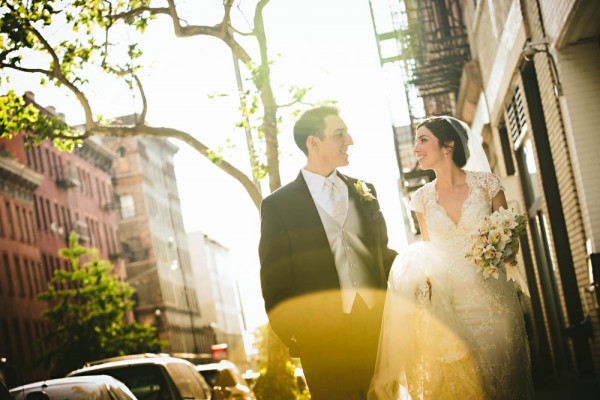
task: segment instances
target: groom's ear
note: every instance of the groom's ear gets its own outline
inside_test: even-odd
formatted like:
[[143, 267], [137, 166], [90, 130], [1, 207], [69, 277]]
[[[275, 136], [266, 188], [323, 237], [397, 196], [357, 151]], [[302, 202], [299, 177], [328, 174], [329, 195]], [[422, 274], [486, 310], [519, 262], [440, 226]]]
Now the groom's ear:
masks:
[[306, 141], [307, 149], [311, 149], [316, 150], [318, 147], [319, 142], [317, 137], [312, 135], [309, 135]]

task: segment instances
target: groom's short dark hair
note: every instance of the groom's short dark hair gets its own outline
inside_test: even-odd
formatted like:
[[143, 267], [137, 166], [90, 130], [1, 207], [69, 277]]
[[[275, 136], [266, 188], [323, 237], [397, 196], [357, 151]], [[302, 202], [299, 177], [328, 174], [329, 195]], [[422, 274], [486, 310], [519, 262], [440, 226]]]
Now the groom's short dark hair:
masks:
[[318, 107], [305, 111], [294, 125], [293, 134], [294, 132], [294, 139], [298, 147], [302, 150], [305, 155], [308, 155], [308, 150], [306, 144], [307, 138], [310, 136], [315, 136], [323, 139], [323, 135], [325, 126], [325, 118], [330, 115], [339, 115], [339, 111], [335, 106], [327, 105]]

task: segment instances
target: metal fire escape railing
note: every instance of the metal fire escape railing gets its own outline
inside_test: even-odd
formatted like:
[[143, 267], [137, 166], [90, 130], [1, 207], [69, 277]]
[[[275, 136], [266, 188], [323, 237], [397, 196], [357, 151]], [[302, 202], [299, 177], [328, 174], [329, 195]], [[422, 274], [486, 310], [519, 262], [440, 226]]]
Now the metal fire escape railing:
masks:
[[[439, 114], [454, 114], [463, 68], [470, 59], [470, 51], [467, 30], [463, 22], [460, 0], [369, 0], [370, 7], [381, 64], [386, 74], [400, 74], [401, 84], [396, 87], [390, 87], [391, 95], [402, 93], [408, 110], [409, 126], [394, 125], [394, 138], [403, 194], [407, 199], [411, 192], [433, 178], [433, 172], [420, 170], [417, 161], [412, 152], [413, 136], [417, 124], [428, 115]], [[392, 121], [397, 120], [393, 114], [401, 112], [392, 105]]]

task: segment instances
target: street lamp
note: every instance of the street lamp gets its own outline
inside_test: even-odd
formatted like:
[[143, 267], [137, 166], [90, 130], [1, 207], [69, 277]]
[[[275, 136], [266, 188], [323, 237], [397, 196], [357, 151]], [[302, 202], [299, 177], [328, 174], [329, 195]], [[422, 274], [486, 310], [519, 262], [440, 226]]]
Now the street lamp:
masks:
[[[562, 86], [560, 82], [556, 65], [553, 55], [549, 52], [548, 47], [549, 42], [545, 39], [535, 42], [527, 41], [522, 51], [522, 54], [525, 60], [532, 61], [535, 54], [542, 52], [542, 53], [546, 53], [550, 60], [551, 64], [551, 68], [552, 72], [555, 82], [554, 88], [556, 97], [559, 97], [563, 95]], [[535, 46], [543, 46], [543, 48], [538, 48]]]

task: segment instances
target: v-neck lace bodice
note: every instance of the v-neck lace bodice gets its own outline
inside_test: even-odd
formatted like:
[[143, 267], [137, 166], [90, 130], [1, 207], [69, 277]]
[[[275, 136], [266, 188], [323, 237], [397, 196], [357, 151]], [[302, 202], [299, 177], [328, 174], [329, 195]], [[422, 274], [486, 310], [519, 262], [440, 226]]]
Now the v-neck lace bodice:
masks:
[[490, 173], [466, 171], [466, 182], [470, 191], [461, 208], [461, 214], [456, 224], [449, 216], [445, 208], [438, 203], [438, 194], [436, 190], [436, 180], [426, 184], [414, 193], [410, 203], [412, 209], [423, 214], [425, 218], [430, 240], [435, 243], [453, 247], [460, 246], [464, 247], [471, 231], [477, 226], [485, 215], [490, 215], [492, 208], [492, 200], [500, 190], [505, 190], [498, 177]]

